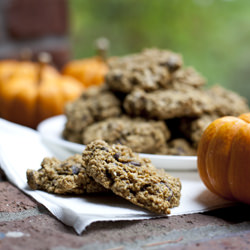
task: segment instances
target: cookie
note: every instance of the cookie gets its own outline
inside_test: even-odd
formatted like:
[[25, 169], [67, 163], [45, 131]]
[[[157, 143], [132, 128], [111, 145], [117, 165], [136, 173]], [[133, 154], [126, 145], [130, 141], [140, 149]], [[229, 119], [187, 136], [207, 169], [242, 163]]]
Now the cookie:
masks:
[[81, 139], [83, 130], [89, 125], [93, 123], [107, 118], [116, 116], [120, 115], [121, 111], [121, 105], [119, 99], [116, 98], [114, 94], [107, 89], [105, 85], [101, 87], [92, 87], [86, 90], [78, 99], [73, 102], [66, 105], [65, 110], [66, 122], [63, 133], [63, 137], [68, 140], [74, 142], [81, 143]]
[[167, 50], [151, 49], [146, 49], [140, 53], [129, 55], [122, 57], [118, 57], [114, 59], [109, 62], [109, 70], [107, 74], [105, 79], [107, 83], [111, 90], [119, 92], [129, 93], [135, 89], [135, 88], [139, 88], [148, 91], [156, 90], [160, 88], [166, 88], [169, 84], [171, 80], [171, 74], [175, 71], [182, 66], [182, 57], [178, 54]]
[[86, 173], [83, 163], [81, 154], [76, 154], [63, 161], [61, 161], [56, 158], [44, 158], [41, 164], [41, 167], [38, 171], [29, 169], [26, 172], [28, 184], [32, 190], [42, 190], [46, 191], [50, 193], [61, 194], [80, 194], [87, 193], [104, 192], [108, 192], [104, 187], [97, 183], [90, 177]]
[[237, 116], [243, 113], [249, 112], [249, 107], [246, 98], [245, 98], [234, 92], [226, 89], [221, 86], [216, 85], [212, 87], [207, 91], [209, 95], [213, 100], [216, 107], [215, 108], [214, 113], [218, 115], [219, 116], [225, 116], [229, 115], [233, 116]]
[[170, 214], [170, 208], [178, 206], [181, 194], [181, 183], [179, 179], [171, 176], [163, 171], [157, 170], [151, 163], [149, 159], [144, 158], [140, 158], [137, 154], [133, 153], [131, 149], [122, 145], [109, 145], [105, 142], [101, 140], [97, 140], [87, 145], [87, 146], [83, 153], [83, 160], [85, 164], [87, 174], [106, 188], [111, 190], [116, 194], [137, 205], [156, 213]]
[[197, 148], [202, 135], [205, 130], [209, 124], [219, 117], [217, 114], [213, 113], [209, 114], [204, 114], [197, 118], [182, 118], [180, 123], [179, 124], [179, 128], [180, 130], [184, 135], [187, 138], [191, 141], [194, 148]]
[[200, 116], [202, 113], [207, 112], [214, 110], [214, 105], [212, 100], [207, 94], [200, 90], [190, 87], [190, 88], [175, 90], [177, 89], [161, 90], [147, 93], [141, 90], [136, 90], [126, 96], [124, 103], [124, 108], [128, 114], [143, 117], [163, 120], [168, 119], [186, 116]]
[[166, 151], [166, 142], [170, 137], [170, 133], [168, 129], [163, 121], [149, 121], [142, 119], [131, 118], [124, 116], [120, 118], [109, 118], [105, 120], [91, 125], [87, 127], [83, 133], [83, 144], [87, 144], [97, 139], [105, 140], [109, 144], [118, 144], [125, 145], [131, 148], [134, 152], [156, 154], [164, 154]]
[[187, 156], [193, 156], [197, 154], [196, 150], [192, 146], [188, 141], [183, 138], [177, 138], [168, 142], [167, 146], [168, 146], [167, 150], [167, 154], [170, 155]]
[[189, 67], [185, 68], [181, 68], [175, 72], [174, 73], [172, 77], [172, 87], [176, 89], [184, 88], [188, 86], [191, 86], [195, 88], [200, 88], [204, 86], [206, 82], [206, 79], [192, 67]]
[[208, 90], [207, 89], [207, 93], [213, 101], [214, 105], [214, 108], [208, 112], [204, 112], [201, 116], [194, 118], [189, 118], [185, 117], [181, 119], [179, 126], [180, 131], [185, 135], [185, 137], [192, 141], [195, 148], [197, 148], [202, 135], [208, 125], [212, 122], [220, 117], [229, 115], [230, 116], [237, 116], [243, 113], [249, 112], [249, 108], [247, 104], [247, 100], [239, 95], [229, 90], [227, 90], [220, 86], [214, 86]]

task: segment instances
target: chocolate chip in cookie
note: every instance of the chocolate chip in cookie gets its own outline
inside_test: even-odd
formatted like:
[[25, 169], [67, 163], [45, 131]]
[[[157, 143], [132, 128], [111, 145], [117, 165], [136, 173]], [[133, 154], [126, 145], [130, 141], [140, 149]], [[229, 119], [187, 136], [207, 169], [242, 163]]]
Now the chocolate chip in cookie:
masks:
[[87, 145], [83, 153], [83, 159], [86, 169], [87, 174], [93, 178], [97, 182], [106, 188], [111, 190], [116, 194], [137, 205], [156, 213], [169, 214], [171, 208], [178, 206], [179, 204], [181, 193], [181, 183], [179, 179], [171, 176], [163, 171], [158, 170], [154, 167], [149, 159], [145, 158], [140, 158], [137, 154], [133, 153], [131, 149], [126, 146], [120, 145], [109, 145], [105, 142], [101, 140], [96, 140]]
[[53, 157], [48, 159], [48, 157], [44, 158], [41, 164], [41, 168], [38, 170], [34, 170], [28, 169], [26, 173], [28, 183], [31, 189], [36, 190], [42, 190], [46, 191], [50, 193], [61, 194], [80, 194], [87, 193], [104, 192], [108, 192], [104, 187], [97, 183], [90, 177], [86, 173], [83, 163], [81, 154], [76, 154], [63, 161]]

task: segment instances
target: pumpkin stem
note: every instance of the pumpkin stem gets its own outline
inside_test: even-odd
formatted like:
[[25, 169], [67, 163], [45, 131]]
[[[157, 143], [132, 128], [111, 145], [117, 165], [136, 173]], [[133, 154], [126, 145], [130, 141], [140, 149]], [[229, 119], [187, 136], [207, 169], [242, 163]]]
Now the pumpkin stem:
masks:
[[38, 74], [38, 84], [40, 83], [42, 79], [42, 75], [44, 67], [50, 63], [51, 63], [52, 59], [51, 55], [49, 53], [45, 52], [42, 52], [38, 54], [38, 61], [39, 65]]
[[101, 37], [97, 39], [96, 38], [95, 45], [97, 51], [97, 55], [104, 61], [106, 61], [107, 57], [107, 52], [109, 48], [109, 46], [110, 44], [108, 39], [104, 37]]
[[27, 48], [23, 48], [20, 52], [20, 55], [19, 56], [21, 61], [31, 61], [32, 57], [32, 53], [33, 54], [31, 49]]

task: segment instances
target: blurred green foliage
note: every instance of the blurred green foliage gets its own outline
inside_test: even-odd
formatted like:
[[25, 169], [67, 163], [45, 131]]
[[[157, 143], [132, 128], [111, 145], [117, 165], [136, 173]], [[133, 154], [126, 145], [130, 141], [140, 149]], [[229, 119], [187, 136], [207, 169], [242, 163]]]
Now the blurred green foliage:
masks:
[[70, 38], [72, 43], [73, 57], [78, 58], [89, 57], [95, 55], [94, 46], [94, 40], [99, 37], [104, 36], [110, 40], [111, 45], [109, 55], [124, 55], [130, 53], [138, 52], [147, 47], [157, 47], [163, 49], [169, 49], [182, 54], [186, 66], [192, 65], [207, 78], [208, 85], [218, 83], [241, 94], [250, 100], [250, 0], [157, 0], [153, 1], [139, 0], [69, 0], [71, 28], [70, 29]]

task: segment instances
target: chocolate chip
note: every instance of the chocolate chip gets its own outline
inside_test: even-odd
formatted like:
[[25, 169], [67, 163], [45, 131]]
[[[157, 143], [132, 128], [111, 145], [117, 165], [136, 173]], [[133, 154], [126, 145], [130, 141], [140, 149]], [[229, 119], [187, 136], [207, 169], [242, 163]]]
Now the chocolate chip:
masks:
[[105, 173], [107, 180], [108, 178], [109, 183], [109, 187], [111, 188], [115, 181], [114, 180], [111, 173], [107, 170], [106, 169]]
[[120, 140], [122, 139], [117, 139], [115, 142], [115, 144], [118, 144], [123, 145], [122, 141]]
[[135, 166], [141, 166], [141, 163], [133, 161], [129, 162], [127, 162]]
[[185, 150], [181, 147], [177, 147], [177, 152], [178, 150], [179, 155], [181, 155], [185, 154]]
[[161, 66], [165, 66], [168, 67], [169, 71], [172, 72], [176, 71], [180, 66], [179, 62], [178, 57], [174, 56], [170, 56], [170, 58], [165, 62], [161, 62], [160, 64]]
[[105, 151], [108, 152], [109, 152], [108, 148], [104, 147], [100, 148], [100, 149]]
[[118, 162], [119, 160], [119, 158], [121, 154], [119, 153], [115, 153], [114, 157]]
[[[141, 166], [141, 163], [133, 161], [128, 161], [130, 162], [121, 162], [124, 164], [131, 164], [135, 166]], [[118, 161], [120, 162], [119, 157], [122, 155], [119, 153], [115, 153], [114, 158]]]
[[175, 56], [171, 56], [168, 61], [167, 64], [168, 67], [171, 72], [176, 71], [180, 66], [179, 61], [178, 63], [178, 58]]
[[82, 117], [82, 121], [86, 121], [88, 118], [88, 116], [84, 115]]
[[171, 193], [171, 194], [168, 198], [167, 196], [167, 201], [170, 201], [171, 200], [173, 196], [173, 192], [171, 188], [166, 184], [168, 183], [166, 183], [162, 181], [161, 180], [160, 184], [166, 185], [169, 190]]
[[129, 191], [135, 198], [137, 193], [137, 192], [130, 188]]
[[59, 165], [62, 167], [66, 167], [68, 164], [68, 162], [66, 162]]
[[150, 188], [150, 185], [149, 184], [145, 184], [145, 185], [141, 187], [141, 191], [146, 191], [149, 186]]
[[78, 166], [74, 165], [71, 166], [72, 174], [77, 175], [79, 174], [80, 170], [80, 168]]
[[116, 81], [120, 82], [122, 78], [122, 74], [116, 74], [113, 76], [113, 80]]

